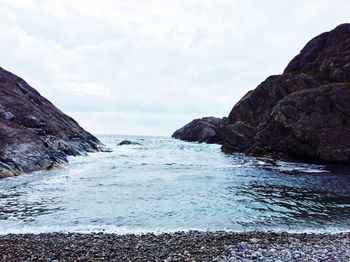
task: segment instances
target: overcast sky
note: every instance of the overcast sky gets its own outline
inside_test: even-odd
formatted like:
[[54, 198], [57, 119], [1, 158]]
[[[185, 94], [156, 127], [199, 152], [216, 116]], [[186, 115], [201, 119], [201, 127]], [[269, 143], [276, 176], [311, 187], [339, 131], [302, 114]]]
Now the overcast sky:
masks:
[[350, 0], [343, 0], [283, 0], [115, 0], [0, 0], [0, 66], [20, 76], [63, 111], [73, 117], [86, 129], [95, 134], [171, 135], [173, 131], [193, 119], [204, 116], [227, 116], [233, 105], [249, 90], [254, 88], [269, 75], [282, 73], [287, 64], [311, 38], [342, 23], [349, 22]]

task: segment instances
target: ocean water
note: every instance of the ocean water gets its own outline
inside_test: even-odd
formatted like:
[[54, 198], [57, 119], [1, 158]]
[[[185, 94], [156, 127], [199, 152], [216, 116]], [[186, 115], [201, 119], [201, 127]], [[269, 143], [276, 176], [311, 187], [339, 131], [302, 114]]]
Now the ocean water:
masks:
[[[110, 153], [97, 153], [82, 157], [70, 157], [70, 164], [60, 169], [37, 172], [16, 177], [0, 180], [0, 234], [13, 233], [34, 233], [59, 231], [68, 232], [109, 232], [120, 233], [169, 232], [180, 230], [217, 230], [240, 231], [254, 230], [335, 232], [350, 230], [350, 173], [344, 171], [330, 172], [323, 166], [275, 161], [244, 156], [239, 154], [225, 155], [220, 150], [220, 146], [185, 142], [165, 137], [99, 136], [101, 140], [114, 151]], [[125, 139], [140, 143], [142, 145], [116, 145]]]

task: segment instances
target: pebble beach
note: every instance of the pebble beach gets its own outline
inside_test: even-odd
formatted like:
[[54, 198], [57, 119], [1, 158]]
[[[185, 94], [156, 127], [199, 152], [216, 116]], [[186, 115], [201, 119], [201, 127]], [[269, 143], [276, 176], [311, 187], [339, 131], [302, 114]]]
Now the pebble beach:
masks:
[[116, 261], [236, 261], [350, 261], [350, 233], [326, 234], [308, 234], [261, 232], [233, 233], [229, 232], [208, 232], [191, 231], [185, 232], [154, 234], [131, 234], [123, 235], [100, 233], [91, 233], [87, 234], [73, 233], [16, 234], [0, 235], [0, 261], [6, 261]]

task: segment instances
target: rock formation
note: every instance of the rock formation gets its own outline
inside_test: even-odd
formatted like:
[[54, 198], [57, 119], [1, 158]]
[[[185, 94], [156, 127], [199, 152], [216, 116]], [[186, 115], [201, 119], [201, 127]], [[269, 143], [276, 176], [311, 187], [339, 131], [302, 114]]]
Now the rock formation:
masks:
[[267, 156], [280, 158], [333, 163], [350, 163], [350, 157], [350, 24], [343, 24], [330, 31], [313, 38], [288, 65], [282, 75], [270, 76], [255, 89], [247, 93], [233, 108], [229, 114], [227, 124], [223, 127], [224, 141], [222, 148], [223, 152], [239, 152], [256, 156]]
[[197, 141], [201, 143], [203, 142], [208, 143], [216, 143], [221, 144], [224, 140], [223, 132], [223, 128], [228, 118], [222, 118], [224, 119], [213, 117], [205, 117], [200, 119], [196, 119], [192, 121], [183, 127], [174, 132], [172, 136], [174, 138], [183, 140], [188, 141]]
[[0, 68], [0, 178], [4, 177], [17, 175], [23, 172], [29, 172], [41, 169], [48, 169], [54, 166], [67, 162], [67, 156], [74, 156], [83, 154], [87, 152], [92, 152], [104, 150], [104, 147], [98, 139], [81, 128], [76, 121], [63, 113], [34, 89], [27, 84], [24, 80], [13, 74]]

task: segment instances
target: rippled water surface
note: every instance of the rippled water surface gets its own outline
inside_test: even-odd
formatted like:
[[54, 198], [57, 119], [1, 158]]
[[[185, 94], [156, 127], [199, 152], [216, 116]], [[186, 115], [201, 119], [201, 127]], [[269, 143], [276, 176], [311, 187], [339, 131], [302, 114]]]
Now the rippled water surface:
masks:
[[[70, 158], [70, 164], [59, 170], [46, 171], [0, 180], [0, 233], [63, 231], [102, 231], [122, 233], [131, 232], [154, 232], [195, 229], [204, 230], [232, 230], [237, 231], [252, 230], [323, 231], [341, 231], [350, 229], [350, 175], [345, 172], [328, 172], [323, 166], [279, 162], [243, 156], [238, 154], [226, 155], [220, 152], [220, 146], [184, 142], [163, 137], [100, 136], [101, 140], [112, 149], [113, 153], [97, 153], [84, 157]], [[142, 144], [120, 146], [116, 145], [125, 138]]]

